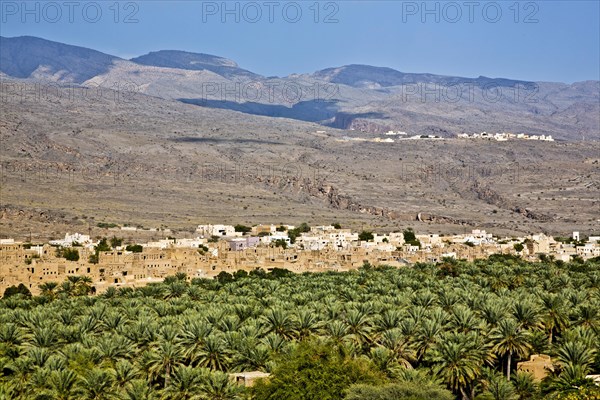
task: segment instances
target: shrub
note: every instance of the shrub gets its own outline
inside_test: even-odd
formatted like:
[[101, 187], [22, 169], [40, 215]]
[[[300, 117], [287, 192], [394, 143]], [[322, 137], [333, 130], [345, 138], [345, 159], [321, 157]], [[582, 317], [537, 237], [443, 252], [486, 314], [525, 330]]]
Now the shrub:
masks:
[[17, 286], [11, 286], [6, 289], [3, 296], [5, 299], [15, 295], [19, 295], [20, 294], [26, 297], [31, 297], [32, 295], [29, 289], [22, 283], [21, 283]]
[[128, 245], [126, 246], [126, 250], [129, 251], [136, 253], [142, 252], [143, 250], [143, 246], [138, 244], [134, 244], [132, 245]]
[[78, 261], [80, 257], [79, 256], [79, 251], [76, 249], [58, 247], [56, 253], [57, 257], [61, 257], [64, 258], [69, 261]]
[[372, 241], [374, 238], [374, 236], [372, 232], [368, 231], [362, 231], [359, 235], [359, 240], [364, 241]]
[[235, 232], [241, 232], [245, 234], [246, 233], [251, 232], [252, 228], [244, 225], [238, 224], [239, 225], [235, 225], [234, 230], [235, 228]]
[[265, 381], [259, 380], [252, 390], [255, 400], [279, 399], [294, 400], [323, 399], [334, 400], [343, 399], [344, 390], [357, 383], [376, 384], [383, 383], [385, 379], [371, 362], [362, 358], [354, 359], [346, 355], [341, 355], [339, 349], [313, 341], [305, 341], [298, 344], [291, 353], [279, 359], [270, 378]]
[[361, 385], [356, 385], [349, 387], [345, 400], [394, 400], [398, 399], [413, 400], [454, 400], [453, 394], [447, 390], [431, 385], [423, 385], [411, 382], [401, 382], [397, 383], [389, 384], [379, 386]]

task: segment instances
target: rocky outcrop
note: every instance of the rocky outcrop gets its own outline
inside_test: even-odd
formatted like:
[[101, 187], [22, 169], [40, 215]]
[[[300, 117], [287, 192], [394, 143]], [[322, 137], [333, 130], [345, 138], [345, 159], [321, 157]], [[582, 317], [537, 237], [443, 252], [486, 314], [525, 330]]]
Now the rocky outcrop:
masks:
[[281, 190], [288, 190], [304, 194], [316, 199], [326, 202], [329, 207], [339, 210], [345, 210], [368, 215], [379, 216], [398, 221], [408, 221], [431, 222], [442, 224], [475, 225], [470, 222], [450, 217], [431, 214], [419, 213], [403, 213], [390, 208], [364, 204], [347, 195], [341, 193], [338, 188], [326, 183], [317, 181], [307, 178], [300, 179], [290, 178], [283, 179], [279, 178], [262, 179], [258, 176], [257, 181], [270, 187], [276, 187]]

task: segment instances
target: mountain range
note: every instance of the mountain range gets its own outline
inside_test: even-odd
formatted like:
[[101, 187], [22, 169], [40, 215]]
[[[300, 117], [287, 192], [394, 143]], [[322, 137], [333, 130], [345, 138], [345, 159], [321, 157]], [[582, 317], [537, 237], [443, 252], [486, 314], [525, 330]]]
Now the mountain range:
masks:
[[[404, 73], [388, 68], [352, 65], [284, 77], [266, 77], [246, 70], [233, 61], [221, 57], [177, 51], [159, 51], [128, 60], [87, 49], [30, 37], [1, 38], [0, 46], [0, 237], [51, 239], [75, 231], [100, 236], [108, 235], [97, 223], [112, 223], [154, 227], [165, 226], [192, 234], [198, 223], [256, 224], [261, 223], [322, 224], [336, 221], [355, 230], [396, 230], [411, 226], [417, 231], [445, 234], [469, 232], [473, 227], [507, 235], [535, 232], [564, 235], [575, 230], [587, 235], [597, 232], [599, 200], [598, 82], [560, 83], [527, 82], [507, 79], [446, 77], [440, 75]], [[513, 140], [505, 142], [459, 139], [381, 140], [387, 130], [452, 137], [458, 133], [510, 131], [553, 135], [558, 141]], [[465, 89], [464, 98], [451, 98], [452, 89]], [[493, 92], [504, 94], [495, 100]]]
[[282, 117], [317, 123], [329, 127], [375, 135], [394, 130], [414, 135], [433, 134], [444, 137], [452, 137], [460, 133], [507, 132], [553, 135], [558, 140], [598, 139], [600, 130], [600, 81], [589, 81], [573, 83], [532, 82], [501, 78], [476, 77], [472, 78], [445, 76], [423, 73], [405, 73], [389, 68], [364, 65], [348, 65], [314, 72], [283, 77], [266, 77], [242, 68], [234, 61], [218, 56], [173, 50], [161, 50], [128, 60], [89, 49], [27, 36], [9, 38], [0, 36], [0, 72], [14, 78], [93, 87], [122, 88], [148, 95], [210, 108], [223, 109], [271, 117]]

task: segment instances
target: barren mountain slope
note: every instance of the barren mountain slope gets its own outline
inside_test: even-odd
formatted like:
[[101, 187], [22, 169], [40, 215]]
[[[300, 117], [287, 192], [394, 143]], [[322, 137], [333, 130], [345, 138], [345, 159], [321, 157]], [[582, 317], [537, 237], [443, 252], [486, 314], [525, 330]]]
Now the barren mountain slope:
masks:
[[[205, 222], [248, 223], [322, 223], [340, 221], [344, 226], [390, 229], [412, 226], [421, 231], [462, 232], [479, 226], [498, 232], [543, 231], [562, 234], [572, 230], [597, 231], [599, 214], [598, 143], [483, 142], [467, 140], [425, 140], [384, 143], [348, 141], [344, 137], [358, 133], [326, 129], [319, 125], [289, 119], [261, 117], [225, 110], [212, 109], [138, 94], [104, 91], [101, 96], [82, 88], [72, 96], [5, 96], [0, 124], [2, 173], [0, 231], [3, 236], [27, 236], [30, 229], [49, 235], [65, 229], [84, 230], [100, 221], [158, 226], [163, 224], [186, 230]], [[36, 92], [32, 86], [19, 81], [30, 91]]]
[[217, 109], [228, 109], [254, 115], [288, 118], [318, 123], [330, 127], [379, 134], [391, 129], [404, 131], [410, 134], [432, 134], [451, 138], [459, 133], [508, 132], [551, 135], [560, 140], [600, 140], [600, 81], [590, 81], [571, 84], [540, 82], [526, 82], [503, 78], [443, 76], [425, 73], [404, 73], [393, 69], [363, 65], [349, 65], [303, 74], [267, 78], [239, 67], [234, 61], [211, 55], [169, 50], [153, 52], [128, 61], [92, 50], [31, 37], [0, 38], [0, 70], [10, 76], [64, 83], [83, 83], [88, 86], [130, 91]]

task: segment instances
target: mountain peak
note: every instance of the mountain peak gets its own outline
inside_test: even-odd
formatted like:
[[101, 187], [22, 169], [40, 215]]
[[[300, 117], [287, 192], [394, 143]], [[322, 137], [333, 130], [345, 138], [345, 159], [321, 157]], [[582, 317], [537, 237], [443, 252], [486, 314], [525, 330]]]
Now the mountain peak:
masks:
[[129, 60], [139, 64], [173, 68], [186, 69], [190, 70], [201, 69], [206, 66], [225, 67], [230, 67], [237, 68], [238, 64], [231, 60], [221, 57], [207, 54], [190, 52], [177, 50], [159, 50]]
[[152, 52], [129, 60], [135, 63], [148, 66], [189, 70], [207, 70], [218, 74], [225, 77], [241, 75], [250, 78], [254, 78], [260, 76], [249, 71], [239, 68], [237, 63], [229, 59], [213, 55], [176, 50], [162, 50]]
[[70, 82], [81, 83], [108, 70], [115, 60], [119, 60], [120, 58], [87, 48], [65, 44], [31, 36], [9, 37], [0, 37], [0, 71], [10, 76], [21, 78], [28, 78], [33, 77]]

